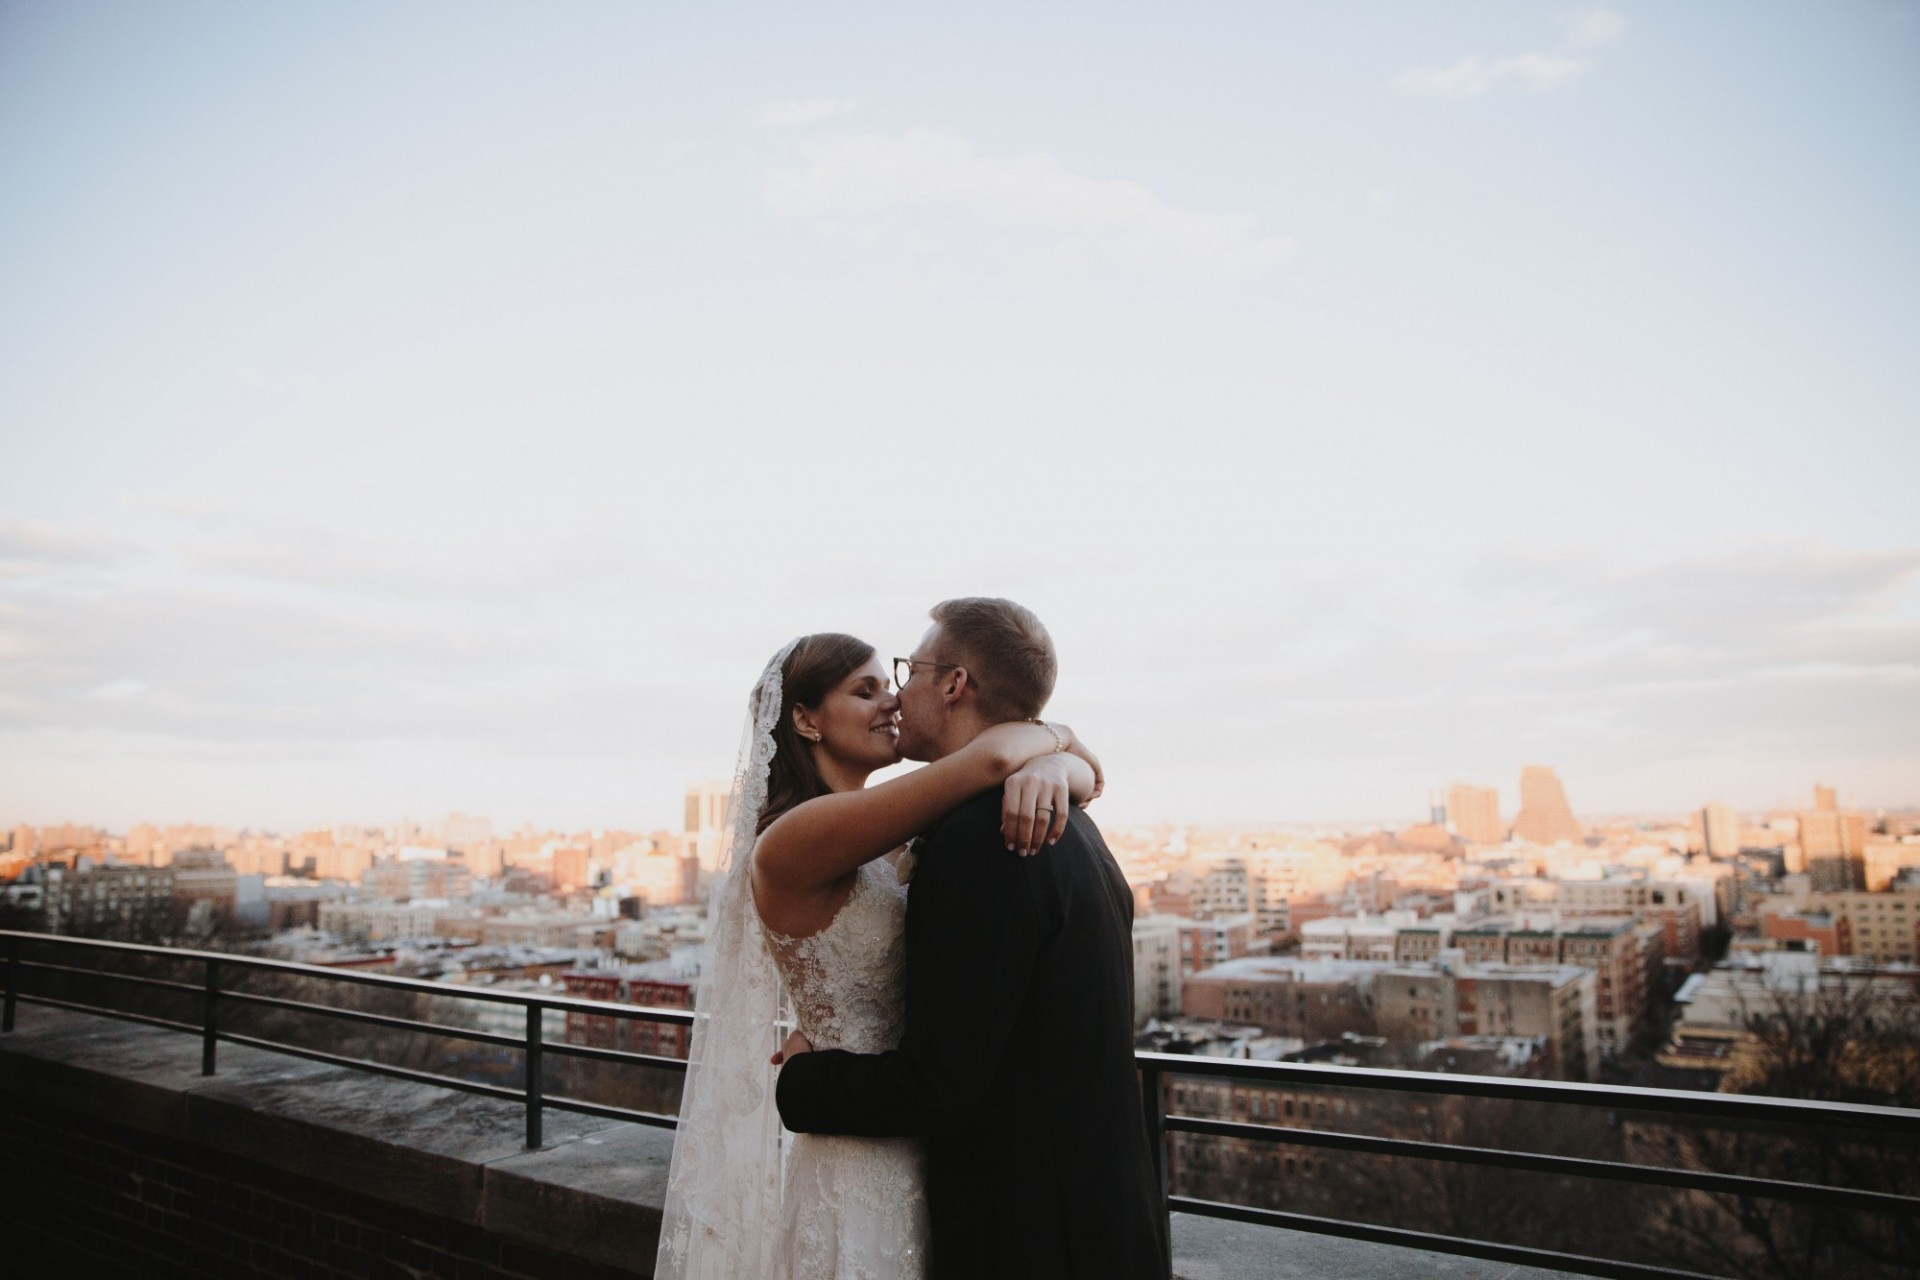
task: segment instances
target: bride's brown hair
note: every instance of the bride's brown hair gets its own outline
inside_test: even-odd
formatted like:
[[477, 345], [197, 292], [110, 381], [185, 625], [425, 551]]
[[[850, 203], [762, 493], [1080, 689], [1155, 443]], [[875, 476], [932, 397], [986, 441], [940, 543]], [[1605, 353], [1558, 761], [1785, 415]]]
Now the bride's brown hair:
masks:
[[784, 813], [813, 798], [829, 793], [809, 749], [812, 744], [797, 731], [791, 710], [796, 705], [814, 709], [840, 683], [874, 657], [875, 648], [855, 637], [840, 633], [816, 633], [798, 641], [782, 666], [782, 705], [773, 732], [775, 751], [769, 767], [768, 794], [757, 823], [756, 837]]

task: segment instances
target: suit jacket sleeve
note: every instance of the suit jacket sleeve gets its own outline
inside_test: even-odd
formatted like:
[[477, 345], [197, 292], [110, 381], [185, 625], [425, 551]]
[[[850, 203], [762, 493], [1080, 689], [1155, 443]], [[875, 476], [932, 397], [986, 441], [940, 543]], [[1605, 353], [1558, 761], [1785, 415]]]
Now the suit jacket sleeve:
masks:
[[998, 829], [999, 806], [974, 802], [947, 819], [921, 849], [915, 869], [906, 922], [905, 1032], [899, 1049], [868, 1056], [830, 1049], [800, 1055], [781, 1068], [776, 1097], [783, 1121], [792, 1131], [867, 1136], [930, 1135], [972, 1115], [1006, 1053], [1042, 940], [1043, 920], [1037, 864], [1048, 852], [1027, 861], [1006, 850]]

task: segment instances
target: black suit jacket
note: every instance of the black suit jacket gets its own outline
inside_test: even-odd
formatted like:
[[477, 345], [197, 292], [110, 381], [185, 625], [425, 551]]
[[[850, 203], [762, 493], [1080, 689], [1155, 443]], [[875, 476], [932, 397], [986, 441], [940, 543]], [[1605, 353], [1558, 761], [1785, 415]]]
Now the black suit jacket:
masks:
[[933, 1274], [937, 1280], [1008, 1277], [1165, 1280], [1167, 1222], [1149, 1152], [1133, 1055], [1132, 894], [1093, 822], [1077, 809], [1061, 842], [1026, 860], [1008, 851], [999, 833], [1001, 796], [996, 790], [953, 811], [918, 847], [906, 923], [906, 1025], [900, 1048], [871, 1056], [826, 1049], [798, 1056], [781, 1070], [777, 1098], [783, 1121], [796, 1132], [874, 1136], [926, 1135]]

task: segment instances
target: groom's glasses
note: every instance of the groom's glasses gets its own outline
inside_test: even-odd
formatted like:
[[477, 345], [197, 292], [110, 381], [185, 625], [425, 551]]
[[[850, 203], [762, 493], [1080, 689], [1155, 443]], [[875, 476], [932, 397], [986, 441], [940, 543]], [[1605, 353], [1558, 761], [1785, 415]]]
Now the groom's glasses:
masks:
[[895, 684], [896, 688], [903, 688], [911, 678], [914, 667], [922, 665], [945, 669], [956, 669], [962, 665], [933, 661], [897, 657], [893, 660]]

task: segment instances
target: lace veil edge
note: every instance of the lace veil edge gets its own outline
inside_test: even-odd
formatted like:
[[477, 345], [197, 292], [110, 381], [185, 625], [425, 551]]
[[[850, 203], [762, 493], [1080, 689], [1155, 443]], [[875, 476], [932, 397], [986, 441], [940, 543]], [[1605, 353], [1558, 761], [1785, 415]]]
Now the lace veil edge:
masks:
[[662, 1280], [754, 1280], [775, 1275], [781, 1236], [782, 1131], [774, 1098], [775, 1071], [768, 1059], [779, 1046], [784, 992], [753, 906], [749, 872], [758, 821], [766, 803], [776, 727], [782, 704], [782, 668], [798, 641], [785, 644], [767, 664], [749, 698], [747, 721], [733, 776], [721, 856], [713, 877], [709, 911], [709, 957], [698, 979], [688, 1062], [654, 1272]]

